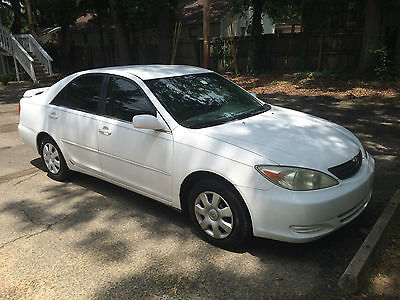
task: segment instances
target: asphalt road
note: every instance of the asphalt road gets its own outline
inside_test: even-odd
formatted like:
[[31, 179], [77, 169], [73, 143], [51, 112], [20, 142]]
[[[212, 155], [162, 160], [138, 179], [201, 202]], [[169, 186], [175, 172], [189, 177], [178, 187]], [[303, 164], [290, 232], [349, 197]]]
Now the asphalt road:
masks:
[[307, 244], [291, 244], [261, 239], [252, 239], [241, 251], [233, 252], [220, 249], [206, 243], [194, 234], [187, 219], [176, 211], [152, 200], [85, 175], [77, 174], [67, 183], [55, 182], [47, 177], [40, 162], [38, 154], [24, 146], [17, 133], [18, 105], [12, 94], [0, 96], [0, 298], [43, 298], [50, 299], [83, 298], [192, 298], [243, 299], [274, 298], [338, 298], [342, 295], [337, 289], [337, 281], [373, 224], [369, 213], [363, 214], [360, 218], [326, 238]]

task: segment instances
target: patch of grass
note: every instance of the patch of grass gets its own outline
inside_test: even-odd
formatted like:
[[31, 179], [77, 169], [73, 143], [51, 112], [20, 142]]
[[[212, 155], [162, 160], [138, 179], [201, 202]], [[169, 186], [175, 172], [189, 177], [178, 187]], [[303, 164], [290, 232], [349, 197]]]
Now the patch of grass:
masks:
[[334, 78], [336, 77], [335, 73], [328, 71], [324, 71], [320, 72], [316, 71], [308, 71], [304, 72], [299, 72], [294, 74], [295, 77], [299, 79], [319, 79], [330, 78]]
[[275, 80], [273, 81], [269, 84], [274, 85], [284, 85], [289, 84], [291, 83], [287, 81], [283, 81]]

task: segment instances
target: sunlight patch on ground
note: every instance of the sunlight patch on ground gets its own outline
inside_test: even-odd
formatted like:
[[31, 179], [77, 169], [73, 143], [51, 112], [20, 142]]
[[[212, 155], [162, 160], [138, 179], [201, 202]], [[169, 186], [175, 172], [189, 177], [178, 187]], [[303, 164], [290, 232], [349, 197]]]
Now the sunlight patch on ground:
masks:
[[395, 289], [399, 287], [393, 282], [392, 278], [391, 278], [379, 273], [372, 281], [371, 284], [371, 292], [375, 294], [380, 296], [393, 297], [396, 295]]

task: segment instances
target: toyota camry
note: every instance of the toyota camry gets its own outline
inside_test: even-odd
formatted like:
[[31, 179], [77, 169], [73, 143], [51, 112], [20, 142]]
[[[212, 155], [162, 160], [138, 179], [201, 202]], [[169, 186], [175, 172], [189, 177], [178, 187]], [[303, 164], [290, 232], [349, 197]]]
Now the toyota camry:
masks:
[[185, 212], [200, 235], [209, 242], [222, 247], [233, 247], [239, 245], [249, 237], [254, 236], [290, 242], [307, 242], [325, 236], [356, 218], [366, 207], [371, 198], [374, 167], [374, 161], [355, 135], [341, 126], [304, 113], [267, 104], [219, 74], [202, 68], [188, 66], [148, 65], [103, 68], [79, 72], [66, 77], [50, 87], [28, 90], [20, 101], [20, 113], [19, 132], [24, 141], [39, 153], [50, 178], [63, 181], [74, 171], [88, 174], [146, 196]]

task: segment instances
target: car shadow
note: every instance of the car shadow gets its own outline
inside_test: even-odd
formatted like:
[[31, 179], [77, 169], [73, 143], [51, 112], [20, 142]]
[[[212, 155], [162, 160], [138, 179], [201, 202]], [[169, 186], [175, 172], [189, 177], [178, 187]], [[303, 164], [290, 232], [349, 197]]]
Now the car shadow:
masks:
[[[290, 282], [294, 282], [296, 276], [300, 276], [301, 270], [307, 270], [310, 274], [302, 280], [314, 280], [312, 287], [307, 293], [309, 297], [316, 291], [327, 291], [326, 286], [330, 286], [329, 293], [336, 289], [336, 282], [369, 231], [365, 226], [365, 216], [361, 215], [357, 220], [325, 238], [307, 244], [294, 244], [252, 237], [243, 247], [234, 250], [216, 248], [201, 240], [186, 217], [179, 212], [161, 203], [93, 177], [79, 173], [74, 173], [67, 182], [43, 190], [58, 202], [78, 197], [82, 200], [73, 204], [74, 210], [56, 227], [62, 231], [77, 230], [98, 218], [98, 212], [108, 210], [107, 217], [101, 221], [111, 228], [88, 232], [75, 244], [76, 248], [92, 255], [100, 262], [127, 262], [132, 254], [140, 248], [135, 242], [116, 238], [112, 224], [134, 221], [140, 223], [140, 231], [151, 233], [144, 244], [147, 252], [151, 253], [153, 262], [149, 262], [145, 269], [122, 280], [114, 283], [98, 295], [101, 298], [110, 293], [116, 297], [127, 293], [131, 296], [135, 295], [148, 295], [143, 287], [151, 288], [150, 296], [156, 296], [168, 289], [167, 294], [172, 296], [174, 287], [172, 278], [176, 279], [181, 290], [175, 295], [188, 296], [188, 287], [203, 288], [211, 274], [217, 274], [236, 283], [240, 295], [244, 296], [245, 285], [249, 287], [249, 280], [253, 282], [250, 286], [256, 290], [255, 295], [264, 295], [259, 286], [261, 279], [270, 281], [263, 284], [276, 289], [278, 285], [285, 286]], [[190, 276], [180, 274], [179, 270], [168, 275], [156, 263], [159, 259], [174, 264], [174, 260], [181, 256], [195, 264], [198, 264], [198, 250], [207, 256], [208, 261], [202, 263], [194, 276], [202, 279], [201, 283], [194, 284]], [[238, 264], [250, 257], [256, 258], [254, 265], [274, 278], [265, 277], [256, 272], [244, 276], [240, 274], [232, 274], [213, 264], [213, 256], [217, 260], [227, 256]], [[234, 295], [232, 291], [222, 288], [220, 283], [211, 285], [215, 292], [199, 293], [200, 297], [219, 297], [224, 290], [225, 295]], [[161, 255], [152, 253], [156, 245], [162, 245], [170, 240], [181, 246]], [[158, 269], [158, 281], [150, 286], [142, 280], [154, 273]], [[32, 160], [32, 165], [45, 172], [40, 158]], [[290, 292], [279, 289], [275, 296], [294, 296]], [[40, 211], [36, 214], [47, 215], [51, 209], [50, 205]], [[72, 184], [81, 188], [77, 191], [63, 190]], [[135, 294], [129, 294], [129, 286], [136, 286]], [[299, 294], [304, 293], [305, 289], [298, 288]], [[312, 275], [319, 279], [311, 279]]]

